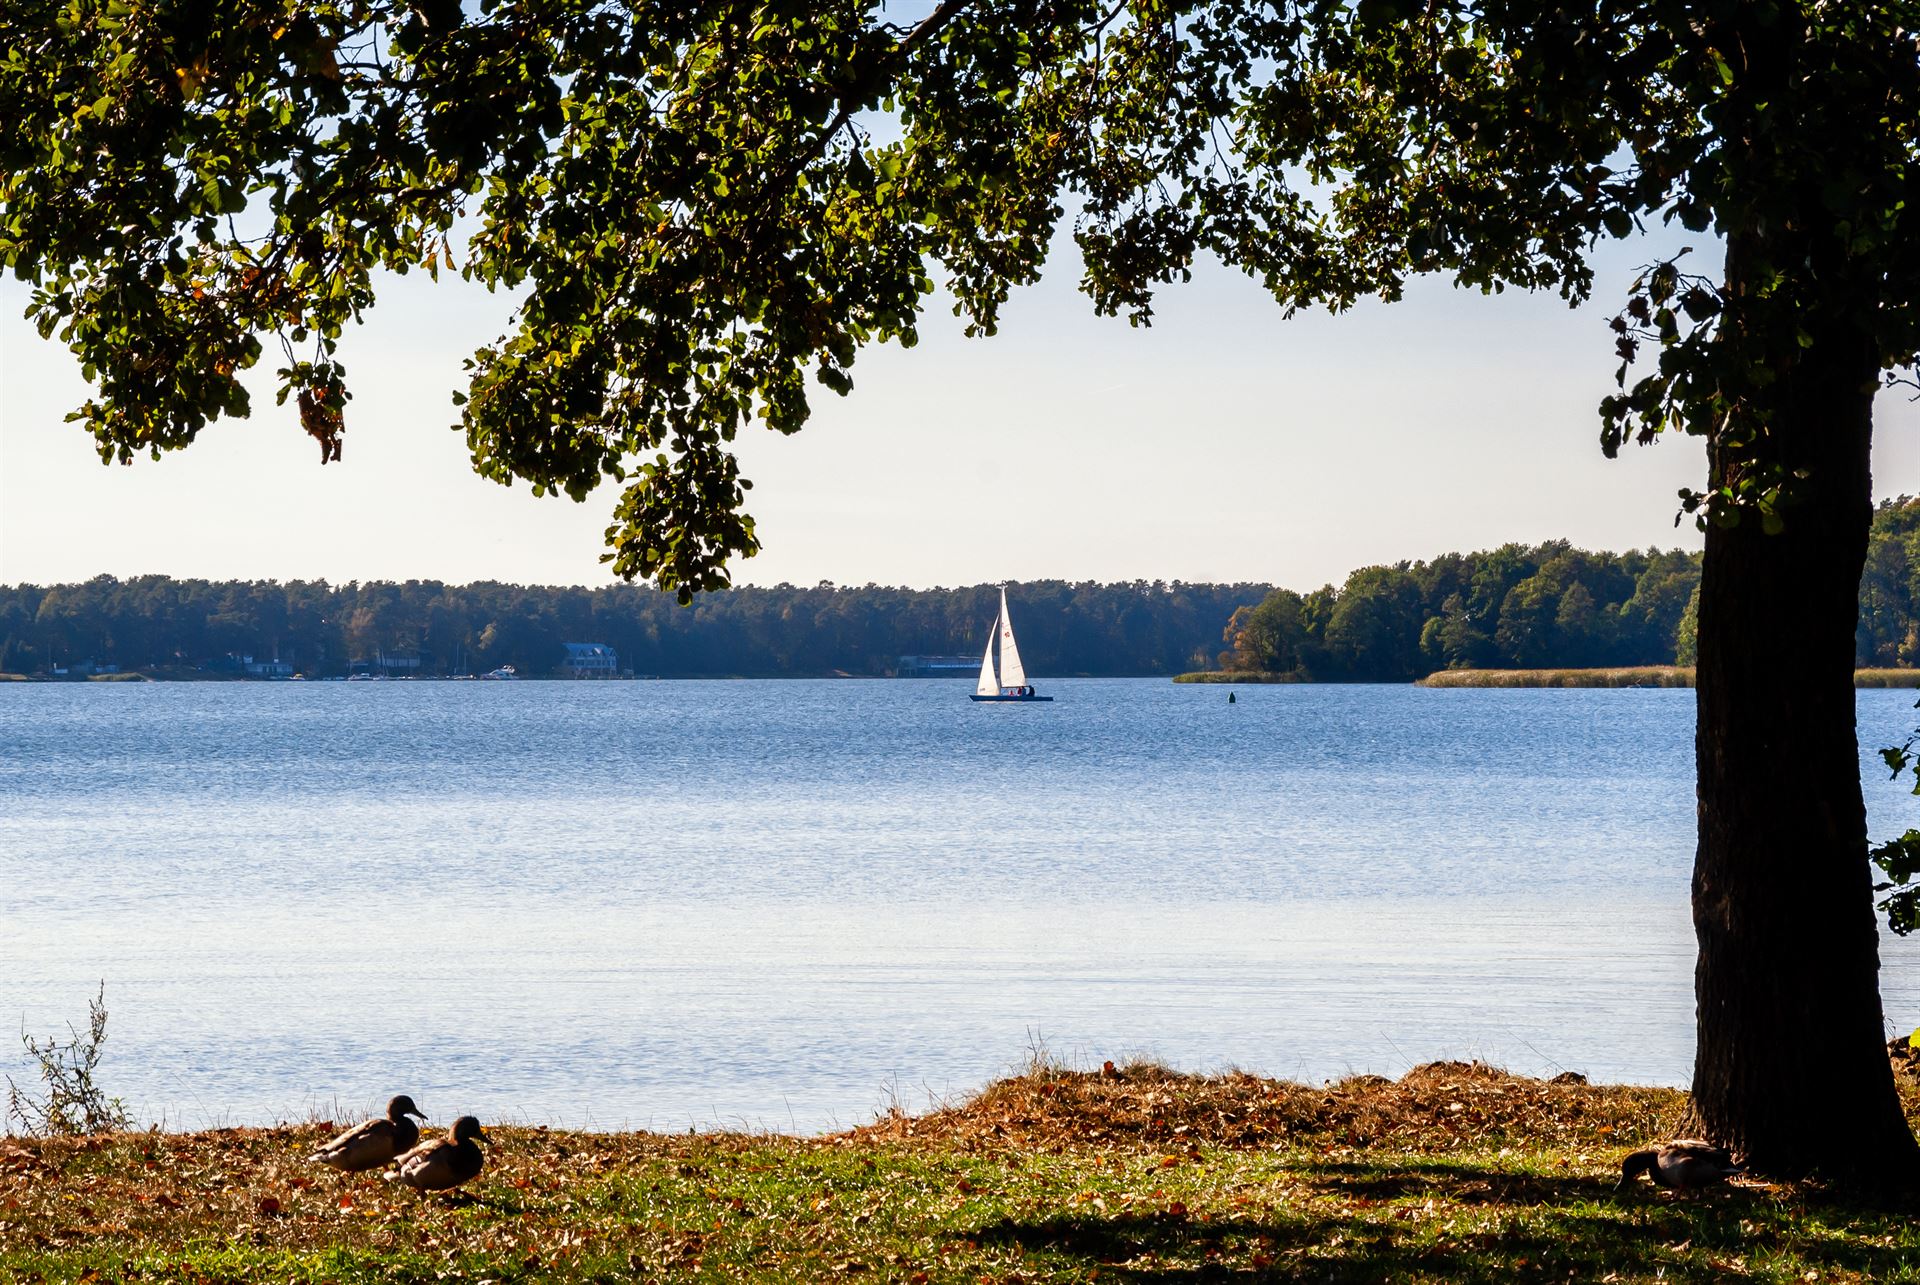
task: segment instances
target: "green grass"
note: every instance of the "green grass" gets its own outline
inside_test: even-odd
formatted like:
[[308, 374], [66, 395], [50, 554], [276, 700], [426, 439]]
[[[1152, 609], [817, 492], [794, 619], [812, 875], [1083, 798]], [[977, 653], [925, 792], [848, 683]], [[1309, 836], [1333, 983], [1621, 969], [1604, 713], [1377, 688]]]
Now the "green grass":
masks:
[[1247, 685], [1258, 684], [1289, 684], [1310, 681], [1298, 672], [1269, 673], [1263, 672], [1222, 671], [1197, 671], [1175, 675], [1171, 681], [1178, 683], [1227, 684]]
[[343, 1179], [304, 1160], [323, 1126], [0, 1145], [0, 1279], [12, 1282], [605, 1282], [635, 1280], [1142, 1281], [1920, 1281], [1920, 1231], [1907, 1211], [1853, 1202], [1818, 1190], [1746, 1184], [1686, 1200], [1643, 1186], [1614, 1191], [1620, 1153], [1676, 1126], [1685, 1101], [1674, 1091], [1549, 1084], [1443, 1063], [1393, 1084], [1369, 1077], [1318, 1088], [1237, 1076], [1201, 1080], [1133, 1066], [1105, 1076], [1044, 1071], [992, 1086], [964, 1107], [820, 1139], [732, 1135], [587, 1134], [491, 1126], [488, 1167], [465, 1202], [419, 1197], [377, 1179]]

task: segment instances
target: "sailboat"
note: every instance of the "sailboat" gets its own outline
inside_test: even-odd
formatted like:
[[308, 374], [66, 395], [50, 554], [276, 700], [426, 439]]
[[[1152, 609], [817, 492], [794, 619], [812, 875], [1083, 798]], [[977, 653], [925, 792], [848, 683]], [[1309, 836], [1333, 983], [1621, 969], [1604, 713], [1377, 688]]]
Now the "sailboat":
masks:
[[[1035, 695], [1035, 689], [1028, 683], [1011, 626], [1004, 586], [1001, 590], [999, 618], [987, 641], [976, 689], [969, 699], [978, 702], [1051, 702], [1053, 697]], [[996, 639], [999, 644], [999, 668], [996, 674], [994, 651]]]

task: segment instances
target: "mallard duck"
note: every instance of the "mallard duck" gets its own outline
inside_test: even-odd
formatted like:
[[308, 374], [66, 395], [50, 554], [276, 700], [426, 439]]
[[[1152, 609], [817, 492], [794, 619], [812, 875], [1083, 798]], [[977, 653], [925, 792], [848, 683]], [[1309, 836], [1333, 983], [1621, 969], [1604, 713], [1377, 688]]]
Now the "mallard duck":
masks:
[[419, 1191], [442, 1191], [452, 1189], [476, 1177], [484, 1167], [485, 1155], [475, 1141], [487, 1139], [478, 1120], [471, 1116], [460, 1116], [445, 1137], [420, 1144], [397, 1159], [397, 1174], [399, 1181]]
[[1731, 1176], [1744, 1171], [1742, 1166], [1734, 1163], [1728, 1151], [1705, 1141], [1690, 1139], [1679, 1139], [1630, 1154], [1623, 1159], [1619, 1186], [1624, 1186], [1640, 1173], [1647, 1172], [1658, 1185], [1675, 1190], [1695, 1190], [1719, 1184]]
[[361, 1172], [385, 1165], [414, 1147], [419, 1139], [419, 1129], [409, 1116], [426, 1117], [409, 1096], [402, 1094], [390, 1099], [385, 1118], [369, 1120], [338, 1135], [313, 1154], [312, 1159], [346, 1172]]

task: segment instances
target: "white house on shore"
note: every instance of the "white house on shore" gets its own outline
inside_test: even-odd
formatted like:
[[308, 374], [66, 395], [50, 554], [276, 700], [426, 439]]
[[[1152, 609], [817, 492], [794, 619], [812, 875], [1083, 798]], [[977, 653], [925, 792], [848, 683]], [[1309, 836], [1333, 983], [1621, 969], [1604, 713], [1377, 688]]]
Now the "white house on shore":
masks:
[[614, 649], [603, 643], [579, 643], [569, 642], [563, 644], [567, 653], [563, 666], [564, 673], [573, 678], [616, 678], [619, 674], [617, 655]]

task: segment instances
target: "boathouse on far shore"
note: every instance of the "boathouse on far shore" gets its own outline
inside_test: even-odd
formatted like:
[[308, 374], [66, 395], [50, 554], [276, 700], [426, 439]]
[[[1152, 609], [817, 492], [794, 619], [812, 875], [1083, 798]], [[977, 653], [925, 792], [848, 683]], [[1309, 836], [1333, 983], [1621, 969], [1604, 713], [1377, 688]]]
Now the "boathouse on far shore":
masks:
[[619, 676], [617, 653], [608, 644], [567, 642], [563, 644], [567, 653], [562, 669], [570, 678], [614, 678]]

